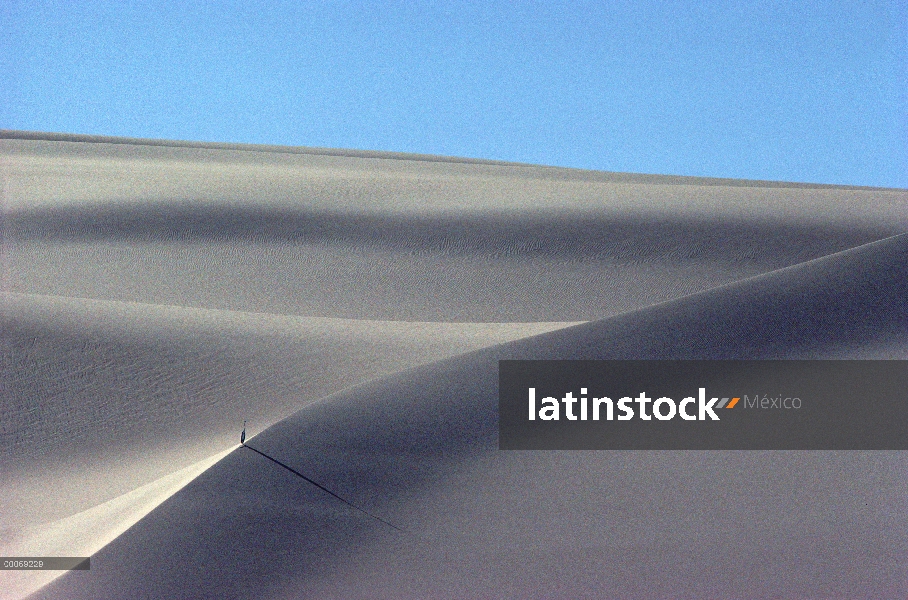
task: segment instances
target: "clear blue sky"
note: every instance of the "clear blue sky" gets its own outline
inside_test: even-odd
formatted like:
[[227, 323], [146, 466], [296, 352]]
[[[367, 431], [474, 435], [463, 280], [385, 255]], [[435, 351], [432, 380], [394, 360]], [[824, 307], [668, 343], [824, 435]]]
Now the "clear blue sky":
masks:
[[0, 128], [193, 140], [279, 144], [400, 151], [487, 158], [604, 170], [908, 187], [908, 5], [907, 1], [701, 2], [433, 2], [170, 2], [1, 0], [0, 15]]

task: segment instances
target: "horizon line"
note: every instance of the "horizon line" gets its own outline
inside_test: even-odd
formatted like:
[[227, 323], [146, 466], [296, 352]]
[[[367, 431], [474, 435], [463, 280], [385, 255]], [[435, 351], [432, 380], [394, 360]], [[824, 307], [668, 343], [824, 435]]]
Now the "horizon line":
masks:
[[0, 140], [11, 140], [105, 144], [268, 153], [331, 156], [357, 158], [447, 163], [510, 167], [544, 170], [570, 171], [600, 180], [615, 182], [720, 186], [851, 190], [907, 192], [908, 188], [870, 186], [714, 177], [687, 175], [673, 175], [609, 171], [488, 159], [389, 151], [246, 143], [174, 140], [155, 138], [139, 138], [103, 135], [0, 129]]

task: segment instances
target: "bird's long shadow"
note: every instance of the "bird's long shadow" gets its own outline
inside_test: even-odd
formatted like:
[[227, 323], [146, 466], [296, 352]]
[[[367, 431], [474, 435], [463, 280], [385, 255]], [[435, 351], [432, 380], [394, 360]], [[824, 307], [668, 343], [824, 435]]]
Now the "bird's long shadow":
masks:
[[357, 506], [291, 467], [280, 461], [252, 447], [246, 443], [242, 443], [242, 447], [247, 448], [253, 451], [287, 470], [347, 505], [360, 512], [398, 531], [404, 532], [404, 530], [377, 516]]

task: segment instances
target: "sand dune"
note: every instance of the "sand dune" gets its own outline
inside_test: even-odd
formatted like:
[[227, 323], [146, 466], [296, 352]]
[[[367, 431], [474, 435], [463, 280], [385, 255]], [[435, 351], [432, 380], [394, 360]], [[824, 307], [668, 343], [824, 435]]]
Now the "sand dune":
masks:
[[[3, 418], [0, 427], [0, 462], [5, 488], [0, 505], [5, 556], [26, 555], [35, 531], [61, 528], [56, 522], [83, 524], [78, 515], [101, 510], [108, 529], [123, 530], [135, 521], [130, 514], [100, 509], [175, 471], [235, 444], [243, 419], [258, 431], [292, 413], [308, 402], [364, 381], [419, 364], [572, 324], [568, 323], [434, 323], [373, 321], [273, 315], [4, 293], [0, 311], [3, 345]], [[69, 555], [89, 546], [87, 538], [108, 541], [96, 527], [89, 533], [51, 536], [44, 541], [47, 555]], [[6, 590], [23, 589], [28, 582], [5, 581]]]
[[[3, 556], [58, 556], [62, 553], [78, 556], [91, 556], [146, 515], [157, 506], [230, 452], [231, 448], [130, 491], [122, 495], [65, 518], [5, 533], [0, 545]], [[0, 598], [21, 598], [39, 589], [60, 575], [58, 571], [5, 571], [3, 575], [3, 587], [0, 591]]]
[[243, 419], [259, 431], [314, 400], [369, 379], [464, 352], [569, 325], [564, 323], [518, 324], [400, 323], [254, 314], [90, 300], [6, 294], [0, 311], [5, 351], [3, 368], [4, 394], [0, 460], [6, 480], [16, 484], [0, 501], [5, 528], [63, 517], [123, 493], [235, 444]]
[[908, 237], [908, 191], [622, 174], [393, 154], [120, 140], [3, 132], [0, 141], [3, 194], [0, 466], [6, 493], [0, 509], [6, 541], [97, 513], [235, 444], [240, 422], [249, 419], [255, 446], [406, 531], [401, 533], [348, 507], [248, 449], [236, 449], [117, 537], [75, 531], [57, 537], [58, 556], [91, 546], [92, 571], [67, 574], [34, 594], [48, 598], [268, 597], [567, 597], [888, 596], [905, 594], [907, 539], [897, 520], [907, 507], [905, 464], [899, 453], [687, 452], [497, 452], [497, 362], [498, 358], [908, 358]]
[[[168, 597], [187, 587], [198, 597], [262, 595], [275, 598], [294, 593], [315, 597], [503, 597], [526, 596], [601, 597], [603, 593], [639, 597], [891, 595], [905, 588], [907, 538], [898, 518], [908, 506], [908, 463], [900, 453], [800, 452], [502, 452], [497, 450], [497, 360], [502, 358], [811, 357], [859, 355], [867, 342], [901, 336], [901, 358], [908, 349], [908, 309], [893, 302], [908, 294], [908, 236], [900, 236], [800, 266], [618, 317], [546, 334], [415, 369], [343, 392], [311, 405], [252, 439], [252, 444], [400, 528], [403, 534], [355, 512], [246, 449], [238, 449], [96, 555], [91, 578], [69, 574], [47, 590], [65, 597], [110, 597], [125, 590], [138, 597]], [[819, 300], [804, 313], [778, 310], [806, 297]], [[204, 569], [219, 573], [217, 580], [197, 577]], [[842, 340], [843, 329], [856, 336]], [[160, 568], [169, 576], [153, 578]]]
[[398, 155], [363, 157], [101, 143], [75, 143], [3, 139], [5, 291], [244, 311], [362, 319], [458, 322], [521, 322], [594, 320], [826, 255], [908, 230], [905, 191], [602, 173], [529, 166], [413, 160]]

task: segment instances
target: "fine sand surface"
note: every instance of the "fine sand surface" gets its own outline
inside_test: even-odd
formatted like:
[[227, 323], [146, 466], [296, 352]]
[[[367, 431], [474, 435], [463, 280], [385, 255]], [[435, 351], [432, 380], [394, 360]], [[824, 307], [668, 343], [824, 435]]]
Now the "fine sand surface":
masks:
[[[497, 360], [510, 358], [908, 358], [908, 234], [908, 191], [623, 174], [394, 154], [156, 142], [3, 132], [0, 136], [3, 223], [0, 265], [0, 475], [0, 550], [6, 555], [92, 555], [91, 571], [66, 573], [50, 583], [46, 573], [0, 572], [2, 597], [78, 598], [501, 597], [896, 597], [908, 595], [908, 459], [900, 452], [505, 452], [497, 451]], [[252, 445], [403, 531], [364, 515], [236, 442], [243, 420], [248, 420]]]

